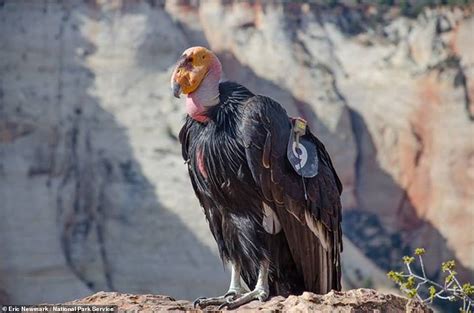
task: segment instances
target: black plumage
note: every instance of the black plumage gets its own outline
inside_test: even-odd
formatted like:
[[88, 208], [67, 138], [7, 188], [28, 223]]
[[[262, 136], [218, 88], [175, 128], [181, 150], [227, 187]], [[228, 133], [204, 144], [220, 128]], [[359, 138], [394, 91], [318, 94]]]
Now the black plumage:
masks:
[[[286, 112], [278, 103], [267, 97], [255, 95], [241, 85], [230, 82], [224, 82], [219, 85], [220, 103], [206, 110], [208, 121], [202, 124], [188, 116], [179, 136], [183, 158], [187, 161], [191, 182], [209, 223], [211, 231], [217, 243], [221, 258], [241, 265], [242, 277], [248, 286], [254, 286], [257, 278], [260, 261], [267, 259], [270, 263], [270, 295], [298, 294], [304, 291], [326, 293], [332, 289], [340, 290], [341, 267], [339, 258], [342, 247], [340, 194], [342, 186], [323, 144], [307, 130], [306, 136], [316, 145], [319, 157], [319, 173], [313, 178], [305, 178], [308, 200], [305, 196], [302, 179], [291, 166], [286, 156], [286, 150], [291, 130], [291, 122]], [[267, 233], [262, 224], [264, 212], [263, 203], [269, 206], [277, 215], [283, 230], [276, 234]]]

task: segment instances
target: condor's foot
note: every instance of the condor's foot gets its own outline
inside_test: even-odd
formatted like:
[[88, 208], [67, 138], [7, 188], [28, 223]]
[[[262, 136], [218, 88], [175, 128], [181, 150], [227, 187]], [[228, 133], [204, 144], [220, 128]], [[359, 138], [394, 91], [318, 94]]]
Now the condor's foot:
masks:
[[254, 300], [258, 300], [262, 302], [268, 299], [269, 293], [268, 288], [257, 286], [253, 291], [246, 293], [239, 297], [235, 299], [230, 299], [226, 300], [226, 302], [221, 304], [217, 310], [221, 310], [225, 308], [231, 310], [235, 309]]
[[262, 261], [260, 264], [259, 273], [256, 286], [255, 286], [254, 290], [244, 294], [236, 299], [231, 299], [224, 303], [219, 306], [219, 310], [224, 308], [231, 309], [235, 309], [254, 300], [259, 300], [263, 302], [269, 297], [269, 286], [268, 282], [269, 262], [267, 261]]
[[204, 308], [211, 305], [221, 305], [230, 302], [236, 298], [246, 293], [248, 290], [242, 287], [240, 277], [240, 265], [231, 262], [231, 280], [229, 288], [226, 294], [222, 296], [209, 298], [202, 297], [195, 300], [193, 303], [194, 308]]
[[193, 303], [194, 308], [204, 308], [211, 305], [221, 305], [223, 304], [232, 302], [235, 298], [240, 296], [245, 293], [245, 289], [233, 289], [228, 291], [225, 295], [216, 297], [212, 297], [208, 298], [204, 297], [197, 298]]

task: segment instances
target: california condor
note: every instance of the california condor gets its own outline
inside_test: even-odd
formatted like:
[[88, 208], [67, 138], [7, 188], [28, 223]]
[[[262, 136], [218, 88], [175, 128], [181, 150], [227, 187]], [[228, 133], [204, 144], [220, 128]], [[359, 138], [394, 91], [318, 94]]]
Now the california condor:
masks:
[[[203, 209], [223, 261], [231, 264], [231, 281], [229, 289], [225, 295], [211, 298], [199, 298], [194, 303], [199, 306], [218, 305], [232, 309], [256, 299], [264, 302], [269, 296], [297, 294], [307, 291], [323, 294], [333, 290], [341, 290], [341, 272], [340, 253], [342, 249], [341, 216], [340, 197], [342, 186], [325, 147], [310, 131], [303, 120], [290, 118], [280, 104], [268, 97], [254, 94], [242, 85], [232, 82], [221, 82], [222, 65], [216, 55], [204, 47], [191, 47], [183, 53], [172, 75], [171, 86], [175, 97], [186, 94], [187, 117], [178, 137], [182, 145], [182, 156], [187, 164], [192, 185]], [[242, 287], [241, 278], [254, 290], [248, 292]]]

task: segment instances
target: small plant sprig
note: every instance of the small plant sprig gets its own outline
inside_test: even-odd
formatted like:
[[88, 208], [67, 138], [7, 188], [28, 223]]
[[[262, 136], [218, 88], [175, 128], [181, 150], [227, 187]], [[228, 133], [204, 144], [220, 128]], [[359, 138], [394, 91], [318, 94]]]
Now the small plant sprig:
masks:
[[[403, 260], [408, 272], [400, 271], [391, 271], [386, 275], [399, 286], [400, 290], [406, 294], [410, 298], [415, 298], [424, 303], [432, 303], [435, 298], [450, 301], [462, 301], [462, 307], [460, 307], [460, 312], [465, 313], [473, 313], [474, 302], [471, 296], [474, 295], [474, 286], [470, 283], [466, 283], [462, 285], [456, 277], [455, 264], [454, 260], [450, 260], [441, 264], [441, 269], [445, 276], [443, 285], [427, 278], [422, 256], [426, 253], [424, 248], [417, 248], [414, 253], [414, 256], [404, 256]], [[418, 260], [421, 270], [421, 274], [415, 273], [411, 266]], [[419, 293], [426, 290], [428, 296], [423, 296]]]

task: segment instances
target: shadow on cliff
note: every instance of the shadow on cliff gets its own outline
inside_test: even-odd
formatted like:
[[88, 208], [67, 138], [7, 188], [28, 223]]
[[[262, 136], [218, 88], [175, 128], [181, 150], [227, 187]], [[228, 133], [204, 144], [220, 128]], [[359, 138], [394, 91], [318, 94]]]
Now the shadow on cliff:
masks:
[[[353, 132], [357, 143], [358, 151], [356, 162], [356, 195], [359, 207], [355, 210], [344, 211], [343, 226], [344, 232], [362, 252], [384, 270], [392, 270], [405, 269], [402, 260], [403, 255], [413, 255], [414, 248], [421, 247], [426, 248], [427, 254], [423, 257], [429, 278], [440, 282], [444, 281], [444, 276], [440, 269], [442, 262], [452, 259], [456, 261], [456, 270], [460, 275], [463, 281], [473, 281], [474, 275], [466, 266], [456, 259], [454, 251], [449, 247], [447, 241], [435, 226], [418, 215], [406, 192], [379, 164], [377, 158], [377, 152], [371, 135], [362, 116], [354, 110], [350, 109]], [[391, 202], [396, 203], [387, 216], [377, 213], [378, 210], [388, 211], [381, 206]], [[444, 309], [456, 309], [456, 305], [450, 308], [449, 303], [442, 303]]]
[[[63, 117], [59, 124], [51, 126], [60, 130], [60, 140], [56, 149], [54, 164], [60, 169], [51, 178], [51, 188], [57, 187], [57, 219], [64, 256], [70, 269], [91, 291], [108, 290], [136, 293], [160, 293], [182, 298], [191, 298], [203, 295], [203, 290], [215, 290], [216, 295], [223, 283], [223, 276], [205, 277], [200, 273], [203, 266], [219, 265], [218, 257], [193, 234], [177, 215], [163, 205], [156, 194], [156, 186], [148, 179], [136, 157], [125, 127], [121, 125], [111, 113], [105, 110], [101, 101], [89, 92], [95, 88], [95, 74], [84, 65], [88, 57], [96, 52], [96, 47], [80, 33], [82, 20], [73, 18], [72, 6], [65, 5], [58, 37], [60, 53], [58, 76], [57, 106], [63, 111]], [[94, 5], [90, 5], [86, 11], [88, 18], [99, 19], [101, 14]], [[75, 71], [74, 79], [70, 79], [70, 71]], [[52, 182], [59, 177], [59, 184]], [[196, 211], [200, 209], [196, 200]], [[205, 284], [205, 288], [195, 287]]]

